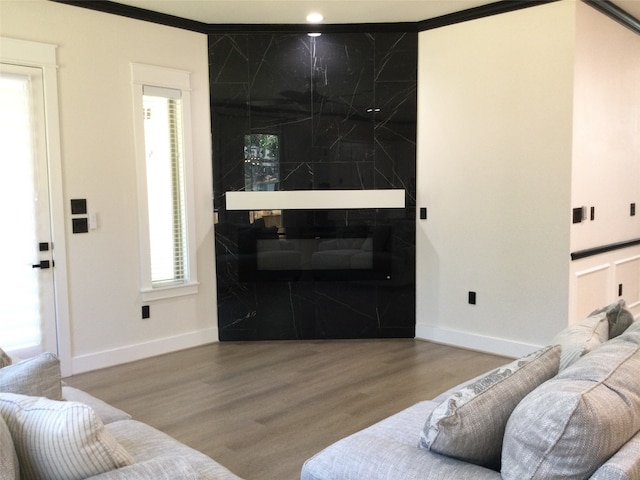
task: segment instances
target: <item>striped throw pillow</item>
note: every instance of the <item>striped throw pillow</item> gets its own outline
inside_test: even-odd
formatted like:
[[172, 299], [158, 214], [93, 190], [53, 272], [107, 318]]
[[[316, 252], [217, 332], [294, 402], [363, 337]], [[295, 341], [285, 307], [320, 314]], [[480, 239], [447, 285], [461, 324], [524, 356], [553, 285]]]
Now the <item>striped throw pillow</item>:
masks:
[[0, 411], [11, 433], [20, 464], [22, 480], [48, 479], [53, 480], [80, 480], [121, 467], [133, 464], [133, 459], [106, 429], [100, 419], [89, 406], [76, 402], [56, 401], [41, 397], [31, 397], [17, 394], [0, 393]]

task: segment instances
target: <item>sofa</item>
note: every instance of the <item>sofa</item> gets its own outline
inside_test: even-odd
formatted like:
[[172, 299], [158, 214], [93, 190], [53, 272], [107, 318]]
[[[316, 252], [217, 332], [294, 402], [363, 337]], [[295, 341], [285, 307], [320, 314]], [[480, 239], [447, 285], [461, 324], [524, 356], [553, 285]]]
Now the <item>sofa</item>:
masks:
[[66, 385], [61, 380], [59, 360], [49, 352], [21, 361], [15, 361], [0, 349], [0, 480], [77, 480], [89, 478], [99, 480], [169, 480], [186, 479], [199, 480], [236, 479], [240, 478], [210, 458], [146, 424], [132, 419], [130, 415], [78, 389]]
[[516, 480], [540, 479], [549, 480], [640, 480], [640, 324], [621, 300], [595, 311], [586, 319], [561, 331], [542, 349], [455, 387], [430, 400], [422, 401], [365, 429], [336, 442], [308, 459], [302, 467], [301, 480], [378, 480], [431, 479]]

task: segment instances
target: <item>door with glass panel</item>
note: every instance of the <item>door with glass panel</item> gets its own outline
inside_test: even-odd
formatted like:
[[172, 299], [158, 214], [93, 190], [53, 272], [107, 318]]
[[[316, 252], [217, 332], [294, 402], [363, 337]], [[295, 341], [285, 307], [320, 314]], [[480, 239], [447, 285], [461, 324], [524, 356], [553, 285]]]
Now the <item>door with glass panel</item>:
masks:
[[3, 226], [0, 238], [0, 264], [4, 272], [0, 276], [0, 347], [19, 357], [28, 357], [43, 351], [57, 352], [53, 249], [51, 226], [48, 168], [42, 69], [0, 63], [0, 217]]

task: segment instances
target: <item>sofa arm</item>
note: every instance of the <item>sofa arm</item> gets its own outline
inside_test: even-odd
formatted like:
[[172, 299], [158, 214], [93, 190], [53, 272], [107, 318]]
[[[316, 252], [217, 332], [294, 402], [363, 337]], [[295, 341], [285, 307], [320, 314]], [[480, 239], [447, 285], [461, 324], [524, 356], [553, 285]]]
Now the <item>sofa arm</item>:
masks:
[[593, 474], [590, 478], [592, 480], [631, 480], [640, 478], [640, 431], [632, 438]]

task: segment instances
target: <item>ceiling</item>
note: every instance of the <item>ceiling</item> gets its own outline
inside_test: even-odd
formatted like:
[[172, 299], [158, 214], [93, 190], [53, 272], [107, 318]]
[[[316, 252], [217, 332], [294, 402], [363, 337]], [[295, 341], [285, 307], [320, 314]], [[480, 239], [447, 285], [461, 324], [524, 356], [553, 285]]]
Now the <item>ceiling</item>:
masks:
[[[493, 3], [497, 0], [272, 0], [117, 0], [117, 3], [158, 12], [208, 24], [304, 24], [306, 15], [312, 12], [318, 12], [324, 15], [324, 24], [392, 23], [405, 22], [417, 22], [468, 9]], [[614, 0], [613, 3], [637, 19], [640, 19], [640, 0]]]

